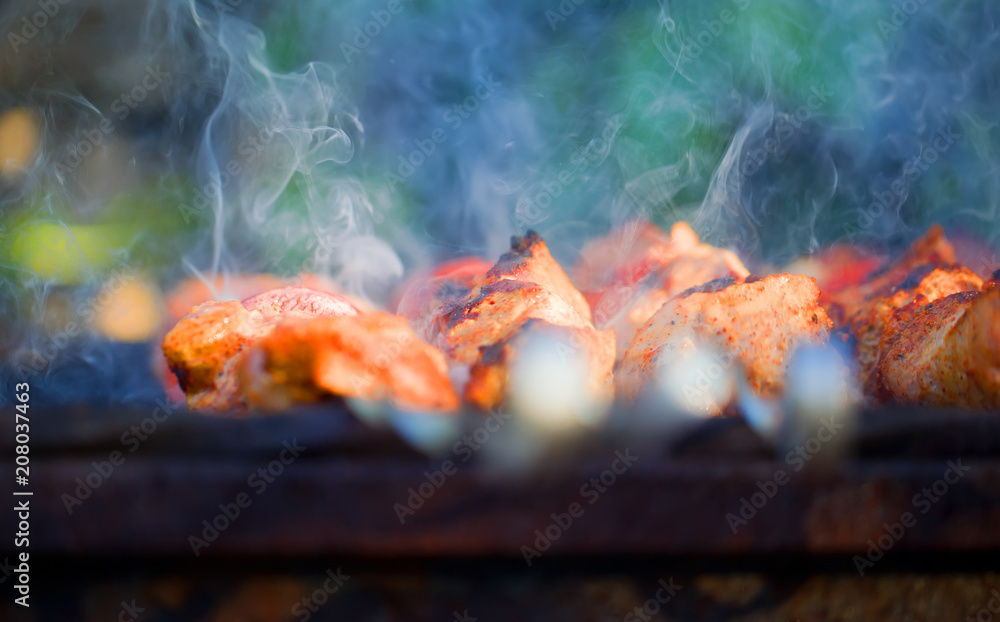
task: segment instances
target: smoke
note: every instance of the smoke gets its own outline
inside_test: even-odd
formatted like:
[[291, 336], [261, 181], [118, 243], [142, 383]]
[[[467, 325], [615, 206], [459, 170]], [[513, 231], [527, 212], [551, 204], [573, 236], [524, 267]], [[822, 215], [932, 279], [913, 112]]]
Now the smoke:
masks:
[[[52, 326], [40, 320], [58, 299], [71, 309], [88, 303], [118, 265], [167, 287], [186, 277], [219, 273], [323, 273], [353, 293], [381, 304], [406, 272], [465, 253], [497, 257], [512, 234], [531, 228], [544, 234], [558, 260], [571, 263], [583, 240], [638, 217], [665, 225], [687, 218], [705, 240], [737, 250], [746, 263], [766, 269], [836, 240], [889, 248], [905, 244], [934, 220], [996, 243], [998, 198], [998, 8], [987, 0], [907, 1], [884, 6], [855, 0], [714, 0], [696, 3], [379, 0], [272, 2], [249, 0], [75, 0], [40, 18], [38, 1], [8, 3], [0, 13], [2, 103], [32, 109], [42, 129], [38, 155], [16, 180], [4, 180], [0, 201], [0, 309], [13, 320], [0, 345], [9, 360], [46, 349]], [[63, 348], [38, 378], [69, 365], [121, 371], [111, 345], [91, 335]], [[58, 247], [51, 252], [31, 252], [41, 239]]]
[[997, 101], [995, 78], [1000, 52], [992, 26], [996, 21], [996, 7], [987, 2], [895, 3], [883, 7], [859, 2], [764, 3], [742, 0], [683, 5], [665, 2], [661, 7], [658, 50], [692, 100], [708, 107], [702, 118], [711, 118], [716, 128], [731, 127], [724, 150], [715, 150], [716, 163], [702, 199], [690, 214], [698, 231], [712, 241], [732, 247], [753, 263], [778, 264], [837, 240], [895, 249], [920, 233], [933, 221], [955, 229], [978, 227], [991, 243], [996, 240], [995, 113], [986, 110]]

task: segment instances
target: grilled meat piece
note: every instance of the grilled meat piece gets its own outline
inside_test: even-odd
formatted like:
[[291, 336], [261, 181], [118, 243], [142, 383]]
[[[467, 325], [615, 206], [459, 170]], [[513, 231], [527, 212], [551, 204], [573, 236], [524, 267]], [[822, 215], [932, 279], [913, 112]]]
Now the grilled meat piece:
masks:
[[624, 272], [630, 270], [644, 274], [648, 273], [647, 262], [662, 264], [698, 244], [697, 234], [685, 223], [676, 223], [669, 234], [653, 224], [642, 220], [626, 223], [604, 236], [587, 241], [583, 246], [572, 274], [574, 283], [584, 292], [598, 292]]
[[553, 259], [543, 239], [535, 232], [529, 231], [524, 237], [514, 236], [511, 241], [511, 250], [503, 254], [487, 274], [483, 287], [488, 287], [506, 280], [535, 283], [551, 294], [560, 298], [569, 304], [585, 322], [591, 322], [590, 307], [580, 292], [574, 285], [558, 263]]
[[520, 329], [528, 319], [538, 319], [554, 325], [584, 328], [593, 326], [571, 304], [561, 297], [535, 283], [502, 279], [479, 286], [453, 306], [438, 322], [444, 326], [437, 343], [456, 362], [471, 365], [479, 359], [480, 349], [507, 340]]
[[890, 288], [900, 285], [914, 269], [929, 263], [955, 264], [955, 250], [944, 235], [943, 230], [939, 225], [932, 225], [923, 236], [915, 241], [906, 252], [894, 261], [871, 274], [868, 280], [856, 286], [846, 287], [834, 292], [824, 292], [821, 302], [829, 315], [837, 325], [841, 325], [874, 297]]
[[518, 336], [529, 320], [574, 330], [565, 333], [588, 345], [575, 354], [587, 358], [591, 376], [587, 387], [604, 384], [614, 360], [614, 351], [601, 346], [613, 338], [613, 333], [596, 331], [590, 321], [590, 309], [585, 299], [573, 286], [559, 265], [551, 256], [543, 240], [533, 231], [524, 236], [512, 238], [511, 247], [487, 273], [484, 281], [459, 299], [443, 306], [433, 320], [430, 331], [433, 341], [453, 362], [473, 367], [465, 393], [472, 403], [485, 408], [499, 404], [506, 392], [507, 369], [519, 346]]
[[[789, 356], [801, 344], [822, 344], [827, 341], [832, 323], [818, 302], [819, 291], [814, 278], [802, 275], [779, 274], [757, 279], [738, 280], [732, 277], [715, 280], [682, 293], [663, 305], [635, 335], [615, 376], [617, 396], [634, 400], [646, 385], [656, 381], [657, 368], [682, 352], [697, 348], [709, 348], [729, 353], [742, 364], [749, 386], [758, 396], [770, 398], [782, 395]], [[725, 405], [719, 405], [716, 414], [720, 414]]]
[[612, 331], [599, 331], [589, 326], [579, 327], [555, 326], [540, 320], [529, 320], [507, 338], [492, 345], [482, 348], [480, 357], [472, 367], [464, 392], [465, 401], [483, 410], [489, 410], [500, 406], [504, 400], [511, 366], [518, 364], [518, 359], [528, 341], [534, 339], [544, 339], [545, 346], [554, 348], [558, 357], [564, 360], [568, 357], [579, 357], [589, 365], [586, 374], [586, 384], [583, 388], [593, 404], [609, 403], [613, 397], [613, 377], [612, 372], [615, 360], [615, 341]]
[[953, 294], [931, 302], [919, 296], [912, 302], [896, 311], [883, 333], [879, 348], [881, 355], [877, 370], [880, 398], [905, 403], [939, 406], [960, 406], [974, 408], [995, 409], [1000, 407], [1000, 291], [990, 289], [983, 292], [970, 291]]
[[591, 306], [595, 325], [599, 328], [615, 328], [620, 358], [637, 330], [646, 323], [663, 304], [681, 292], [718, 278], [728, 277], [745, 278], [750, 274], [733, 252], [698, 242], [698, 235], [684, 221], [674, 224], [669, 235], [650, 223], [641, 222], [630, 224], [600, 239], [585, 244], [581, 252], [581, 258], [574, 271], [575, 280]]
[[189, 410], [220, 411], [240, 407], [237, 379], [231, 367], [235, 358], [248, 345], [271, 327], [262, 327], [239, 301], [208, 302], [197, 306], [167, 333], [162, 343], [162, 348], [168, 364], [186, 395]]
[[852, 244], [834, 244], [816, 253], [797, 259], [783, 268], [784, 273], [803, 274], [814, 277], [821, 292], [820, 300], [822, 304], [836, 297], [842, 290], [862, 286], [876, 273], [887, 265], [886, 257]]
[[459, 400], [449, 381], [444, 356], [437, 350], [421, 341], [403, 317], [380, 312], [366, 314], [284, 319], [266, 336], [258, 340], [238, 364], [241, 389], [250, 407], [269, 410], [282, 410], [297, 402], [313, 402], [330, 394], [376, 401], [388, 400], [400, 409], [442, 412], [456, 410]]
[[419, 273], [408, 279], [402, 288], [402, 293], [397, 304], [397, 313], [407, 318], [417, 334], [430, 344], [436, 337], [432, 320], [446, 306], [454, 303], [463, 296], [467, 295], [472, 288], [483, 283], [489, 270], [493, 264], [484, 259], [476, 257], [465, 257], [446, 262], [437, 267], [432, 271]]
[[243, 404], [235, 371], [235, 363], [246, 347], [269, 334], [286, 312], [291, 317], [302, 317], [328, 315], [357, 315], [357, 309], [342, 297], [303, 288], [282, 288], [241, 302], [235, 301], [211, 302], [196, 306], [169, 331], [162, 342], [163, 351], [170, 369], [176, 376], [187, 397], [188, 408], [192, 410], [218, 411], [241, 408]]
[[201, 278], [188, 278], [176, 285], [167, 293], [167, 307], [171, 326], [185, 316], [196, 306], [212, 301], [235, 300], [240, 301], [269, 290], [280, 288], [286, 284], [279, 277], [268, 274], [234, 274], [232, 275], [216, 275], [207, 281]]
[[[206, 281], [200, 278], [191, 278], [184, 280], [167, 293], [166, 298], [167, 314], [166, 321], [160, 332], [160, 338], [182, 318], [199, 305], [213, 301], [234, 300], [238, 301], [265, 291], [283, 286], [283, 282], [278, 277], [267, 274], [236, 274], [232, 275], [218, 275]], [[178, 404], [185, 402], [186, 396], [175, 375], [170, 369], [167, 359], [160, 352], [153, 361], [154, 372], [161, 380], [169, 401]]]
[[[368, 302], [346, 294], [330, 279], [321, 275], [304, 273], [289, 279], [283, 279], [270, 274], [251, 274], [209, 275], [204, 278], [188, 278], [177, 285], [167, 295], [167, 323], [162, 328], [161, 337], [196, 306], [213, 301], [243, 300], [272, 291], [279, 291], [284, 287], [299, 287], [344, 298], [358, 310], [365, 311], [373, 309]], [[186, 398], [184, 393], [162, 354], [157, 354], [153, 364], [155, 374], [161, 379], [169, 400], [173, 403], [183, 403]]]
[[858, 306], [854, 314], [844, 322], [844, 328], [852, 336], [855, 349], [855, 359], [858, 363], [858, 384], [867, 398], [874, 399], [878, 385], [876, 375], [880, 349], [879, 345], [885, 328], [895, 311], [919, 298], [928, 303], [959, 292], [979, 289], [983, 284], [982, 279], [963, 266], [927, 264], [912, 270], [902, 283], [895, 286], [886, 286], [882, 291], [873, 293], [870, 299]]
[[461, 363], [471, 365], [479, 358], [479, 349], [506, 340], [529, 319], [539, 319], [557, 326], [591, 327], [589, 306], [550, 254], [545, 243], [537, 233], [530, 232], [525, 237], [512, 237], [511, 250], [500, 257], [499, 261], [488, 271], [484, 282], [459, 299], [443, 307], [434, 319], [433, 333], [436, 344], [451, 358]]
[[241, 303], [248, 311], [259, 311], [263, 322], [272, 322], [281, 318], [354, 315], [358, 315], [358, 309], [345, 298], [302, 287], [285, 287], [268, 291], [245, 300]]

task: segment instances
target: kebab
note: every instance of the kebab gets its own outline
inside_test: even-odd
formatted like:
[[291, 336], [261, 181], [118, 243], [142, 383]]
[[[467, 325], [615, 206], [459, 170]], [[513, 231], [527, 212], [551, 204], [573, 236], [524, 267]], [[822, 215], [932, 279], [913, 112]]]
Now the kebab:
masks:
[[747, 278], [749, 272], [736, 255], [728, 250], [701, 243], [693, 229], [685, 222], [675, 223], [668, 234], [651, 223], [640, 221], [627, 223], [614, 232], [585, 244], [573, 273], [575, 281], [590, 304], [598, 329], [613, 328], [617, 337], [618, 359], [623, 356], [626, 348], [638, 329], [643, 326], [664, 303], [680, 293], [713, 280], [726, 277]]
[[872, 272], [868, 278], [827, 295], [824, 303], [838, 326], [837, 332], [848, 344], [858, 369], [858, 381], [869, 403], [921, 403], [926, 405], [976, 407], [1000, 405], [1000, 378], [996, 371], [1000, 366], [996, 345], [995, 318], [1000, 318], [994, 292], [995, 280], [986, 282], [966, 267], [955, 264], [955, 250], [936, 224], [896, 260]]
[[[685, 291], [662, 306], [636, 334], [629, 345], [616, 376], [616, 390], [620, 398], [635, 399], [648, 387], [659, 380], [660, 367], [700, 350], [710, 350], [724, 353], [741, 367], [751, 390], [761, 398], [774, 398], [782, 395], [789, 361], [796, 348], [806, 345], [822, 345], [827, 343], [832, 323], [819, 303], [819, 290], [814, 279], [803, 275], [779, 274], [760, 278], [721, 278]], [[705, 414], [720, 415], [730, 404], [713, 402], [702, 405]]]
[[[187, 395], [189, 407], [198, 410], [279, 410], [336, 395], [390, 402], [403, 409], [451, 412], [458, 408], [460, 393], [465, 403], [486, 411], [509, 399], [511, 372], [535, 342], [552, 342], [586, 369], [579, 386], [594, 403], [607, 403], [613, 395], [632, 400], [661, 379], [661, 370], [697, 351], [721, 352], [734, 361], [752, 393], [766, 399], [782, 395], [790, 357], [801, 345], [826, 345], [833, 325], [857, 363], [858, 380], [870, 400], [977, 406], [994, 404], [999, 392], [995, 341], [996, 281], [986, 282], [954, 261], [954, 251], [937, 225], [894, 262], [848, 246], [834, 247], [796, 265], [819, 274], [825, 293], [811, 276], [785, 273], [755, 278], [730, 251], [703, 244], [685, 223], [674, 224], [669, 235], [649, 223], [633, 223], [585, 246], [574, 271], [577, 289], [535, 232], [512, 238], [511, 249], [491, 267], [480, 258], [461, 258], [411, 279], [399, 303], [400, 316], [360, 309], [342, 296], [301, 288], [281, 288], [238, 302], [212, 302], [197, 306], [164, 338], [164, 352]], [[719, 414], [732, 409], [728, 398], [706, 406], [707, 414]], [[630, 338], [626, 347], [616, 347], [616, 329]]]
[[539, 332], [554, 336], [587, 364], [585, 388], [595, 402], [609, 402], [613, 395], [612, 373], [615, 357], [614, 331], [599, 331], [593, 326], [589, 305], [550, 253], [545, 243], [537, 233], [529, 232], [526, 236], [512, 238], [511, 247], [486, 274], [482, 283], [471, 288], [463, 295], [442, 303], [432, 317], [426, 336], [455, 363], [470, 367], [469, 379], [464, 388], [466, 402], [486, 411], [504, 402], [511, 365], [515, 364], [526, 338]]
[[[164, 337], [163, 348], [169, 365], [187, 395], [188, 407], [193, 410], [245, 412], [248, 408], [283, 409], [296, 402], [312, 402], [333, 394], [366, 399], [387, 399], [404, 407], [452, 411], [458, 402], [446, 377], [444, 359], [440, 353], [420, 341], [403, 319], [376, 311], [362, 314], [352, 303], [341, 296], [298, 287], [286, 287], [255, 296], [243, 301], [212, 302], [197, 306]], [[399, 351], [391, 355], [379, 349], [379, 343], [399, 343]], [[415, 385], [427, 386], [428, 390], [412, 390]], [[343, 383], [336, 378], [355, 379]]]

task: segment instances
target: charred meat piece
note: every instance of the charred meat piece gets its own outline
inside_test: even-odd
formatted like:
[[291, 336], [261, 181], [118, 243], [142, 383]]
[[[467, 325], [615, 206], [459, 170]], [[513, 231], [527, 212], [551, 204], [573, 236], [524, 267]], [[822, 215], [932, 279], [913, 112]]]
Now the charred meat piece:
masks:
[[877, 390], [876, 370], [879, 356], [879, 345], [885, 328], [895, 311], [919, 298], [928, 303], [959, 292], [979, 289], [983, 283], [977, 275], [962, 266], [927, 264], [911, 271], [901, 284], [894, 286], [887, 286], [883, 291], [872, 294], [871, 298], [859, 306], [853, 315], [846, 320], [844, 328], [852, 336], [855, 349], [855, 359], [858, 363], [858, 384], [863, 390], [864, 395], [870, 399], [874, 398]]
[[475, 289], [451, 308], [438, 323], [445, 327], [438, 339], [438, 344], [451, 358], [460, 363], [470, 365], [476, 362], [480, 355], [480, 349], [507, 340], [520, 329], [525, 322], [531, 319], [541, 320], [553, 325], [583, 328], [592, 327], [588, 319], [583, 318], [574, 307], [563, 298], [535, 283], [509, 280], [496, 280]]
[[433, 330], [433, 319], [445, 306], [450, 305], [469, 293], [471, 289], [485, 281], [486, 274], [494, 264], [477, 257], [464, 257], [443, 263], [432, 271], [422, 272], [410, 277], [401, 289], [401, 294], [396, 305], [397, 313], [407, 318], [417, 334], [429, 343], [434, 341], [436, 334]]
[[514, 281], [535, 283], [546, 291], [568, 303], [584, 321], [591, 322], [590, 307], [580, 292], [573, 284], [561, 267], [552, 257], [546, 244], [537, 233], [530, 231], [523, 237], [513, 236], [511, 243], [511, 250], [500, 257], [498, 261], [487, 273], [484, 288], [505, 281]]
[[535, 320], [550, 326], [568, 329], [564, 334], [588, 345], [576, 351], [574, 355], [586, 358], [590, 375], [587, 386], [604, 384], [614, 361], [614, 350], [604, 346], [613, 340], [613, 332], [596, 331], [590, 320], [590, 309], [586, 301], [550, 254], [543, 240], [536, 233], [530, 232], [525, 237], [513, 237], [511, 247], [487, 273], [484, 281], [458, 300], [443, 306], [432, 322], [434, 341], [453, 362], [472, 367], [465, 394], [473, 404], [487, 409], [499, 404], [505, 395], [508, 368], [522, 342], [518, 338], [528, 321]]
[[943, 230], [939, 225], [932, 225], [923, 236], [914, 242], [904, 254], [891, 263], [870, 274], [865, 282], [833, 292], [825, 292], [821, 301], [828, 314], [840, 326], [870, 300], [890, 288], [900, 285], [914, 269], [929, 263], [955, 264], [955, 250], [944, 235]]
[[550, 254], [545, 243], [537, 233], [529, 232], [526, 237], [512, 237], [512, 246], [487, 273], [484, 282], [456, 301], [443, 307], [435, 318], [433, 332], [437, 335], [436, 344], [452, 358], [461, 363], [472, 364], [479, 358], [479, 348], [495, 344], [508, 338], [529, 319], [539, 319], [554, 325], [584, 327], [591, 326], [589, 306]]
[[992, 289], [984, 292], [971, 291], [958, 293], [929, 302], [920, 297], [896, 311], [883, 333], [879, 349], [881, 353], [877, 371], [880, 395], [883, 400], [938, 406], [957, 406], [994, 409], [1000, 407], [1000, 291]]
[[236, 361], [247, 347], [270, 333], [285, 312], [294, 317], [333, 315], [357, 315], [357, 309], [342, 297], [303, 288], [283, 288], [243, 301], [211, 302], [196, 306], [173, 327], [164, 338], [162, 348], [170, 369], [176, 376], [187, 397], [188, 407], [193, 410], [222, 411], [242, 408], [242, 403], [235, 371]]
[[540, 343], [554, 349], [559, 358], [578, 357], [588, 365], [584, 390], [593, 404], [610, 403], [614, 392], [612, 372], [615, 360], [615, 343], [612, 331], [599, 331], [591, 327], [577, 327], [555, 326], [540, 320], [530, 320], [504, 341], [482, 348], [480, 357], [472, 367], [464, 392], [465, 401], [483, 410], [489, 410], [500, 406], [504, 400], [511, 367], [518, 364], [526, 345], [533, 339], [541, 339]]
[[366, 314], [284, 319], [265, 337], [260, 339], [239, 363], [240, 386], [249, 406], [267, 410], [282, 410], [297, 402], [314, 402], [326, 395], [337, 395], [375, 401], [388, 401], [401, 409], [442, 412], [456, 410], [458, 399], [448, 377], [444, 356], [437, 350], [421, 341], [403, 317], [380, 312]]
[[738, 280], [732, 277], [713, 281], [680, 294], [662, 306], [634, 337], [615, 376], [617, 396], [629, 399], [635, 399], [645, 386], [656, 381], [658, 367], [680, 353], [695, 348], [708, 348], [729, 353], [742, 365], [750, 388], [761, 397], [776, 397], [782, 394], [788, 361], [795, 348], [802, 344], [824, 344], [828, 339], [831, 322], [818, 302], [819, 291], [814, 278], [801, 275], [779, 274], [757, 279]]
[[595, 325], [599, 328], [615, 328], [620, 358], [637, 330], [646, 323], [663, 304], [681, 292], [718, 278], [728, 277], [745, 278], [750, 274], [732, 251], [700, 243], [697, 235], [684, 221], [674, 224], [669, 235], [650, 223], [640, 222], [631, 224], [602, 238], [584, 245], [574, 275], [592, 309]]

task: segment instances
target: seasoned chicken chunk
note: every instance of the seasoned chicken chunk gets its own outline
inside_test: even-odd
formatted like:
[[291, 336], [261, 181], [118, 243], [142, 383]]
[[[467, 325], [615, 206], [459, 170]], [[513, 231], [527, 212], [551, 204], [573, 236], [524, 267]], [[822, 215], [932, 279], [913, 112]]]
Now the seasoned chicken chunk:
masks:
[[271, 327], [262, 327], [239, 301], [207, 302], [197, 306], [167, 333], [161, 345], [167, 362], [187, 397], [189, 410], [222, 411], [239, 406], [238, 383], [232, 368], [233, 359], [250, 343]]
[[869, 300], [858, 306], [856, 312], [845, 323], [845, 329], [853, 338], [856, 360], [858, 364], [858, 384], [867, 398], [874, 399], [877, 387], [876, 372], [879, 355], [879, 345], [884, 329], [896, 310], [919, 298], [929, 302], [960, 292], [979, 289], [984, 283], [976, 274], [961, 266], [927, 264], [911, 271], [902, 283], [895, 286], [888, 286], [880, 292], [873, 293]]
[[[634, 337], [615, 376], [616, 392], [620, 398], [635, 399], [648, 384], [655, 382], [659, 366], [670, 362], [680, 354], [693, 349], [707, 348], [729, 353], [742, 365], [749, 386], [758, 396], [770, 398], [782, 395], [789, 356], [799, 345], [827, 343], [831, 322], [818, 302], [819, 291], [813, 278], [802, 275], [779, 274], [757, 279], [738, 280], [732, 277], [715, 280], [682, 293], [663, 305]], [[718, 405], [716, 415], [726, 406]]]
[[511, 250], [503, 254], [487, 274], [483, 287], [488, 287], [506, 280], [535, 283], [546, 291], [568, 303], [584, 321], [591, 322], [590, 307], [579, 290], [575, 287], [561, 267], [552, 257], [544, 241], [536, 232], [530, 231], [523, 237], [516, 236], [512, 237]]
[[[166, 297], [167, 313], [166, 322], [160, 333], [160, 338], [195, 307], [212, 301], [243, 300], [270, 292], [282, 291], [286, 287], [296, 287], [336, 296], [335, 300], [346, 299], [356, 310], [363, 311], [373, 308], [367, 301], [345, 294], [336, 283], [322, 275], [306, 273], [287, 279], [264, 273], [260, 274], [248, 274], [206, 275], [186, 279], [170, 290]], [[161, 379], [169, 401], [173, 403], [185, 402], [185, 395], [162, 353], [157, 353], [153, 362], [154, 373]]]
[[338, 295], [330, 294], [302, 287], [285, 287], [268, 291], [244, 300], [241, 304], [249, 311], [259, 311], [262, 322], [272, 322], [281, 318], [356, 315], [359, 310], [345, 298]]
[[234, 274], [230, 275], [217, 275], [204, 278], [187, 278], [175, 286], [167, 293], [167, 307], [171, 326], [191, 311], [194, 307], [208, 302], [228, 300], [243, 300], [266, 291], [282, 287], [286, 284], [279, 277], [269, 274]]
[[574, 356], [586, 358], [589, 372], [587, 387], [595, 387], [594, 394], [604, 394], [596, 387], [603, 386], [614, 362], [614, 349], [605, 347], [613, 341], [613, 331], [596, 331], [590, 320], [590, 309], [582, 295], [573, 286], [559, 265], [551, 256], [543, 240], [536, 233], [530, 232], [525, 237], [513, 237], [511, 247], [487, 273], [484, 281], [458, 300], [443, 306], [432, 322], [434, 342], [454, 363], [471, 366], [470, 377], [465, 390], [466, 397], [475, 405], [485, 408], [497, 406], [506, 394], [506, 381], [510, 363], [515, 359], [525, 325], [532, 320], [564, 329], [564, 335], [587, 345], [574, 352]]
[[528, 320], [520, 329], [501, 341], [482, 348], [480, 357], [470, 370], [470, 377], [465, 387], [464, 396], [465, 401], [483, 410], [489, 410], [497, 407], [505, 400], [511, 366], [518, 364], [526, 344], [535, 339], [553, 349], [557, 358], [564, 361], [571, 357], [580, 359], [587, 365], [584, 390], [592, 403], [609, 403], [613, 397], [613, 379], [612, 372], [615, 360], [615, 344], [613, 332], [600, 331], [588, 326], [580, 327], [555, 326], [540, 320]]
[[211, 302], [196, 306], [169, 331], [162, 342], [162, 348], [168, 364], [187, 396], [188, 407], [193, 410], [222, 411], [241, 408], [243, 404], [235, 371], [236, 361], [248, 346], [269, 334], [283, 316], [300, 317], [331, 315], [357, 315], [357, 309], [343, 297], [303, 288], [283, 288], [239, 302], [235, 301]]
[[494, 264], [477, 257], [464, 257], [443, 263], [432, 271], [419, 273], [409, 278], [402, 288], [397, 306], [397, 313], [407, 318], [417, 334], [430, 344], [437, 336], [433, 322], [434, 318], [445, 307], [452, 304], [469, 293], [471, 289], [485, 281], [486, 274]]
[[585, 244], [573, 276], [591, 306], [595, 325], [599, 328], [615, 328], [620, 358], [637, 330], [666, 302], [681, 292], [718, 278], [728, 277], [745, 278], [750, 274], [733, 252], [698, 242], [698, 235], [684, 221], [674, 224], [669, 235], [650, 223], [640, 222], [629, 224], [603, 238]]
[[380, 312], [366, 314], [284, 319], [265, 337], [259, 339], [238, 364], [241, 389], [249, 405], [258, 409], [281, 410], [296, 402], [312, 402], [330, 394], [375, 401], [389, 401], [400, 409], [428, 411], [454, 411], [458, 405], [458, 398], [449, 381], [444, 356], [437, 350], [421, 341], [403, 317]]
[[472, 364], [478, 359], [479, 349], [507, 339], [529, 319], [539, 319], [557, 326], [591, 327], [589, 307], [580, 292], [575, 289], [559, 265], [551, 256], [544, 242], [537, 233], [530, 232], [525, 237], [512, 237], [512, 246], [487, 273], [484, 282], [459, 299], [442, 308], [434, 320], [435, 343], [452, 358], [464, 364]]
[[[161, 340], [167, 331], [197, 306], [214, 301], [234, 300], [238, 301], [268, 290], [283, 287], [283, 282], [277, 276], [266, 274], [234, 274], [210, 276], [205, 278], [189, 278], [179, 283], [166, 294], [167, 316], [159, 334]], [[160, 378], [170, 402], [179, 404], [185, 402], [186, 396], [175, 375], [170, 369], [167, 359], [159, 352], [153, 360], [154, 373]]]
[[939, 225], [932, 225], [923, 236], [915, 241], [905, 253], [889, 264], [871, 274], [866, 281], [854, 286], [844, 287], [835, 292], [825, 291], [821, 301], [828, 314], [837, 325], [841, 325], [852, 316], [871, 299], [887, 289], [897, 286], [903, 282], [912, 270], [928, 263], [938, 263], [951, 264], [955, 263], [955, 251]]
[[371, 306], [364, 301], [346, 294], [330, 279], [321, 275], [305, 273], [286, 279], [270, 274], [249, 274], [209, 275], [203, 278], [192, 277], [184, 280], [169, 291], [166, 297], [167, 302], [168, 318], [172, 325], [198, 305], [213, 301], [232, 300], [243, 300], [271, 291], [278, 291], [285, 287], [299, 287], [322, 293], [332, 294], [344, 298], [358, 310], [370, 310]]
[[958, 293], [929, 302], [920, 297], [896, 311], [883, 333], [879, 348], [882, 353], [877, 372], [881, 398], [899, 402], [938, 406], [960, 406], [974, 408], [995, 409], [1000, 407], [1000, 291], [992, 289], [984, 292], [971, 291]]
[[480, 357], [480, 349], [508, 339], [529, 319], [538, 319], [557, 326], [591, 327], [589, 320], [581, 317], [575, 308], [563, 298], [535, 283], [509, 280], [497, 280], [477, 288], [453, 307], [443, 323], [444, 329], [437, 343], [452, 359], [464, 364], [472, 364]]

